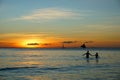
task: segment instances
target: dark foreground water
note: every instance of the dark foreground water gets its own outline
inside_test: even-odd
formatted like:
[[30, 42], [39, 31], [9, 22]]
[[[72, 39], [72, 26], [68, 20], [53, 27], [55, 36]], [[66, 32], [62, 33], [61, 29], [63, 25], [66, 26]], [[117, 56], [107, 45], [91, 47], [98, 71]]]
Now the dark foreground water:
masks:
[[82, 56], [86, 51], [87, 50], [77, 49], [36, 49], [0, 49], [0, 80], [120, 80], [120, 50], [118, 49], [90, 49], [90, 53], [93, 54], [95, 54], [95, 52], [98, 52], [100, 56], [101, 57], [97, 60], [93, 57], [95, 56], [91, 56], [89, 60], [85, 60], [87, 59], [83, 56]]

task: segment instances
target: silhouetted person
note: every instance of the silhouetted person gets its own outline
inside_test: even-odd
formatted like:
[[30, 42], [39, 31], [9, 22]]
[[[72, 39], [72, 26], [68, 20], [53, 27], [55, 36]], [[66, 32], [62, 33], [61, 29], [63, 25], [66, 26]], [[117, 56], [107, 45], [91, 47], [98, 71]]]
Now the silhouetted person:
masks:
[[96, 51], [95, 58], [98, 59], [99, 57], [99, 56], [97, 52]]
[[86, 52], [88, 53], [83, 54], [83, 56], [86, 55], [86, 58], [89, 58], [89, 55], [93, 56], [89, 53], [89, 51]]

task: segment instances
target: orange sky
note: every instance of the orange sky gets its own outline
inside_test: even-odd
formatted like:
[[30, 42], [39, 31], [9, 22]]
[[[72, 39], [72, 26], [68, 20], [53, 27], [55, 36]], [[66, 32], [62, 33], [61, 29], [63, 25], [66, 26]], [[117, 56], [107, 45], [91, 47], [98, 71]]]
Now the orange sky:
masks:
[[[46, 34], [45, 33], [43, 37], [43, 34], [3, 34], [1, 35], [0, 36], [1, 36], [0, 47], [16, 47], [31, 48], [52, 48], [59, 47], [59, 48], [63, 46], [63, 42], [65, 42], [64, 45], [66, 47], [80, 47], [80, 45], [81, 45], [85, 42], [89, 42], [85, 44], [88, 46], [86, 47], [120, 47], [119, 44], [120, 46], [120, 41], [116, 40], [117, 41], [113, 40], [115, 41], [111, 40], [108, 40], [108, 41], [101, 38], [102, 39], [93, 38], [95, 39], [90, 39], [87, 37], [88, 38], [83, 37], [85, 38], [74, 38], [70, 37], [72, 38], [59, 37], [55, 36], [56, 35], [52, 36], [52, 37]], [[34, 44], [32, 45], [27, 45], [29, 44]], [[36, 44], [37, 42], [37, 46]], [[40, 36], [42, 37], [39, 37]]]

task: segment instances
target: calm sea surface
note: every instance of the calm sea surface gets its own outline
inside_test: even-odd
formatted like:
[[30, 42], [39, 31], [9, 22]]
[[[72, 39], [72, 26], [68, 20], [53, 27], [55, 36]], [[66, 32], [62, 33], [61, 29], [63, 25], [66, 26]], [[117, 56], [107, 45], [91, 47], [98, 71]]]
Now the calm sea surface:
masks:
[[0, 48], [0, 80], [120, 80], [120, 49], [89, 49], [91, 54], [93, 54], [93, 55], [97, 52], [99, 53], [100, 57], [97, 61], [94, 56], [90, 56], [90, 58], [88, 61], [83, 54], [86, 53], [86, 50], [78, 49], [6, 49], [2, 48], [1, 50]]

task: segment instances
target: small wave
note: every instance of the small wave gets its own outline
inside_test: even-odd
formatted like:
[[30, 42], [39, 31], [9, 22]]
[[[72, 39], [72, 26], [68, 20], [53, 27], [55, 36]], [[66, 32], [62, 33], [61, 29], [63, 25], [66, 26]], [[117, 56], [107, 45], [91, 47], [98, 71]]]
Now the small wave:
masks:
[[5, 68], [1, 68], [0, 71], [2, 71], [13, 70], [24, 69], [35, 68], [37, 67], [9, 67]]
[[41, 70], [57, 70], [61, 68], [48, 67], [49, 68], [44, 68]]
[[76, 70], [83, 69], [85, 67], [83, 66], [66, 66], [62, 67], [51, 67], [41, 68], [41, 70], [52, 71], [50, 70], [59, 71], [63, 71], [61, 72], [67, 71]]
[[41, 67], [43, 68], [38, 67], [12, 67], [0, 68], [0, 71], [9, 71], [16, 70], [29, 69], [33, 69], [34, 68], [35, 70], [36, 72], [36, 70], [41, 71], [41, 70], [44, 71], [65, 71], [76, 70], [83, 69], [85, 67], [83, 66], [65, 66], [63, 67]]

